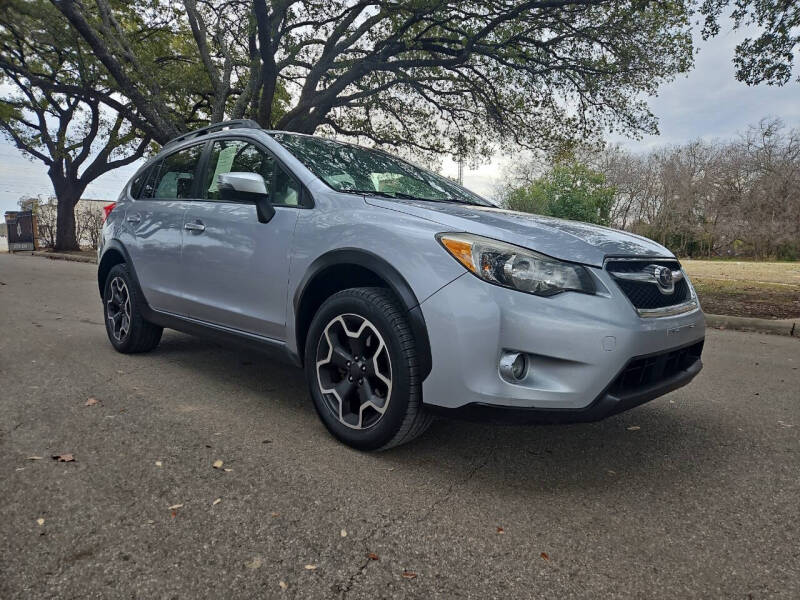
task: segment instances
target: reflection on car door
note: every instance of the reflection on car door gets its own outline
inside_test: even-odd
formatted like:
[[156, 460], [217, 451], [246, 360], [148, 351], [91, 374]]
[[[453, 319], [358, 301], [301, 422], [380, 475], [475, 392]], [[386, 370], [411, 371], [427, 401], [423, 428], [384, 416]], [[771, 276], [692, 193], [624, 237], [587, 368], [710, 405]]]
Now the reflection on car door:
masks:
[[[278, 340], [284, 341], [290, 248], [296, 221], [300, 187], [275, 161], [266, 151], [250, 142], [242, 140], [221, 140], [212, 142], [200, 194], [203, 200], [193, 201], [186, 213], [182, 257], [183, 270], [182, 285], [190, 318]], [[253, 172], [263, 176], [276, 212], [268, 224], [259, 222], [254, 204], [221, 200], [218, 186], [218, 175], [229, 172]]]
[[181, 315], [186, 314], [180, 282], [181, 264], [181, 250], [185, 212], [189, 205], [189, 201], [196, 193], [195, 181], [204, 144], [198, 144], [168, 155], [142, 174], [132, 185], [133, 200], [126, 211], [125, 220], [125, 231], [120, 240], [128, 250], [143, 292], [148, 303], [154, 309]]

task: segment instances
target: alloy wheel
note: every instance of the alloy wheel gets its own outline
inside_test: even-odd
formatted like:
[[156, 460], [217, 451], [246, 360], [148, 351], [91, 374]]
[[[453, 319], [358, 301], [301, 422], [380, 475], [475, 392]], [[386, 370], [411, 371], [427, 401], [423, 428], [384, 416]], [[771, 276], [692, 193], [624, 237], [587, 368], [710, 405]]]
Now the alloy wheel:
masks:
[[367, 429], [378, 423], [387, 409], [391, 397], [392, 385], [391, 359], [385, 341], [375, 326], [364, 317], [354, 314], [341, 314], [327, 324], [319, 341], [316, 354], [316, 370], [320, 391], [328, 408], [343, 425], [353, 429]]
[[110, 295], [106, 304], [106, 314], [113, 336], [117, 341], [121, 342], [125, 340], [129, 334], [131, 321], [131, 306], [129, 290], [125, 281], [120, 277], [115, 277], [110, 284]]

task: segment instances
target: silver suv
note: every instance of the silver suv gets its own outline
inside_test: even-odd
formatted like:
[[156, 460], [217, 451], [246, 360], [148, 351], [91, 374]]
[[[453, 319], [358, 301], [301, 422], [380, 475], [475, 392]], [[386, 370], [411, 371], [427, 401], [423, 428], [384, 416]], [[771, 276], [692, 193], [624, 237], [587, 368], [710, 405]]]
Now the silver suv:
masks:
[[423, 432], [437, 413], [487, 421], [544, 422], [592, 421], [634, 407], [686, 384], [700, 371], [705, 326], [694, 289], [672, 253], [652, 240], [608, 228], [502, 210], [450, 181], [386, 153], [317, 137], [261, 129], [252, 121], [230, 121], [183, 135], [169, 143], [137, 172], [107, 213], [99, 254], [98, 281], [109, 340], [122, 353], [152, 351], [158, 344], [164, 327], [236, 340], [303, 366], [316, 411], [330, 432], [345, 444], [364, 450], [382, 449], [406, 442]]

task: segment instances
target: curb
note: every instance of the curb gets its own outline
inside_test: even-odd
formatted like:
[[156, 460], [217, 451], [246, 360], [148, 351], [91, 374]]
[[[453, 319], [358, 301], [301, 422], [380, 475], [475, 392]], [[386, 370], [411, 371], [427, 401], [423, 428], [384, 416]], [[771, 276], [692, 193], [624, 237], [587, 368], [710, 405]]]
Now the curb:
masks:
[[746, 331], [752, 331], [771, 334], [800, 337], [800, 320], [788, 319], [779, 320], [721, 315], [706, 314], [705, 318], [707, 326], [721, 329], [728, 329]]
[[53, 260], [61, 260], [85, 263], [97, 263], [96, 256], [92, 255], [87, 256], [83, 256], [65, 253], [45, 251], [32, 251], [29, 255], [47, 258]]

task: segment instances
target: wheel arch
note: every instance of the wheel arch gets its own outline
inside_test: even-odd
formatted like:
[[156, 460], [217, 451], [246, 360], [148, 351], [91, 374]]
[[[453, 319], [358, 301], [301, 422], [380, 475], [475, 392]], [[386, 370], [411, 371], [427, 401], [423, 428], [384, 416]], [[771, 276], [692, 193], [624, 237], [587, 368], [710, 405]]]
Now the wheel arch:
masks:
[[113, 239], [107, 242], [98, 264], [97, 277], [98, 287], [101, 298], [102, 298], [107, 277], [109, 272], [115, 265], [124, 263], [127, 264], [135, 285], [142, 291], [139, 285], [139, 281], [127, 250], [122, 243], [117, 240]]
[[310, 265], [295, 292], [293, 302], [295, 321], [295, 333], [299, 359], [302, 363], [304, 358], [306, 337], [314, 315], [325, 300], [336, 292], [353, 287], [372, 286], [386, 287], [392, 291], [406, 310], [417, 347], [421, 379], [425, 379], [430, 372], [432, 365], [430, 346], [426, 325], [417, 297], [404, 277], [385, 259], [367, 250], [350, 248], [331, 251], [319, 257]]

